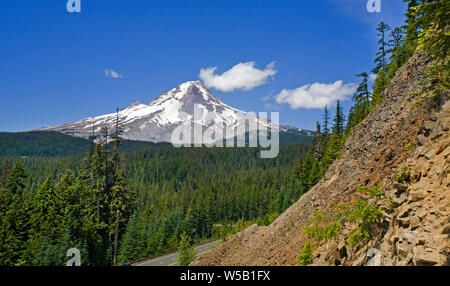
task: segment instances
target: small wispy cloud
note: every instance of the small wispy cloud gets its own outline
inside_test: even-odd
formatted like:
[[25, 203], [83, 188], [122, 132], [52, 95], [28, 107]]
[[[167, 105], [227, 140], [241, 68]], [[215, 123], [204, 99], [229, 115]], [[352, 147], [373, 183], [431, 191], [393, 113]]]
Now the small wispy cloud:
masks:
[[270, 100], [272, 96], [270, 94], [268, 95], [267, 95], [263, 97], [262, 96], [262, 101], [265, 102], [269, 101]]
[[267, 95], [262, 97], [261, 100], [264, 102], [266, 102], [272, 99], [273, 95], [275, 91], [273, 88]]
[[375, 80], [377, 76], [377, 75], [373, 73], [374, 74], [370, 74], [369, 77], [369, 81], [371, 82], [375, 82]]
[[251, 61], [250, 62], [240, 63], [234, 66], [227, 71], [221, 74], [216, 74], [217, 67], [212, 67], [204, 69], [202, 68], [200, 72], [199, 77], [205, 84], [208, 87], [214, 88], [223, 92], [231, 92], [235, 90], [243, 90], [247, 91], [266, 83], [268, 78], [275, 75], [276, 71], [274, 68], [275, 62], [270, 63], [264, 70], [255, 67], [255, 62]]
[[113, 70], [109, 69], [105, 69], [104, 72], [106, 77], [115, 79], [122, 78], [124, 77], [117, 72]]
[[266, 110], [275, 111], [279, 111], [283, 108], [281, 106], [276, 104], [266, 103], [265, 105], [264, 103], [264, 107]]
[[323, 108], [335, 104], [337, 100], [345, 100], [356, 91], [357, 85], [353, 83], [344, 84], [342, 80], [339, 80], [330, 84], [318, 83], [308, 84], [292, 90], [283, 89], [279, 94], [274, 97], [278, 104], [288, 103], [292, 109], [306, 108], [309, 109]]

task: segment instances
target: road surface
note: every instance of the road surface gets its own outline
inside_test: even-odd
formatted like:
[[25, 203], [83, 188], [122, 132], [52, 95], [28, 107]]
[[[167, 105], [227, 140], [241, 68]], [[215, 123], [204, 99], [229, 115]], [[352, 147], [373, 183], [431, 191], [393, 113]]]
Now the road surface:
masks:
[[[134, 266], [174, 266], [178, 265], [178, 261], [179, 257], [178, 251], [173, 253], [167, 254], [163, 256], [157, 257], [146, 261], [142, 261], [131, 265]], [[221, 240], [217, 240], [215, 241], [209, 242], [198, 246], [194, 248], [195, 252], [196, 252], [197, 256], [201, 255], [209, 251], [215, 247]]]

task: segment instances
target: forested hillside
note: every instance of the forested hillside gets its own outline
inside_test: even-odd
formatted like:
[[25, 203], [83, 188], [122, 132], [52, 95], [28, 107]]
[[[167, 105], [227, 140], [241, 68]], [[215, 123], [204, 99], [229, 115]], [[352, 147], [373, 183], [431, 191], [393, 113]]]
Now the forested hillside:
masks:
[[[90, 140], [71, 136], [59, 132], [49, 131], [30, 131], [32, 132], [9, 133], [0, 133], [0, 157], [54, 157], [78, 155], [83, 155], [92, 143]], [[125, 151], [130, 151], [151, 146], [153, 147], [168, 146], [169, 143], [158, 143], [124, 140], [120, 150]]]
[[89, 141], [81, 138], [76, 138], [57, 132], [25, 132], [21, 133], [0, 133], [0, 157], [10, 156], [11, 157], [15, 157], [54, 156], [61, 156], [81, 154], [86, 151], [87, 146], [89, 145]]
[[[91, 141], [82, 138], [70, 136], [59, 132], [51, 131], [32, 131], [30, 132], [8, 133], [0, 133], [0, 157], [55, 157], [62, 156], [83, 155], [91, 144]], [[281, 131], [279, 135], [280, 140], [280, 144], [303, 143], [311, 143], [313, 136], [292, 132], [285, 132]], [[156, 147], [171, 146], [171, 143], [156, 143], [140, 141], [124, 140], [120, 150], [127, 152], [149, 147]]]
[[[108, 135], [114, 139], [106, 145], [105, 137], [93, 145], [82, 142], [84, 151], [72, 156], [62, 151], [45, 156], [41, 153], [29, 158], [4, 157], [0, 163], [1, 209], [3, 229], [0, 234], [2, 245], [0, 265], [62, 265], [66, 262], [65, 252], [70, 246], [82, 249], [83, 265], [106, 265], [129, 262], [133, 260], [176, 249], [183, 232], [197, 241], [227, 234], [233, 229], [232, 225], [239, 221], [258, 221], [262, 224], [270, 223], [280, 213], [301, 196], [307, 188], [293, 177], [292, 167], [308, 148], [308, 144], [291, 144], [282, 146], [278, 158], [269, 160], [259, 158], [260, 150], [253, 148], [184, 148], [178, 149], [164, 145], [150, 146], [146, 143], [131, 146], [115, 143], [117, 139], [113, 132]], [[116, 256], [114, 250], [116, 234], [118, 247]], [[116, 224], [117, 210], [120, 214]]]

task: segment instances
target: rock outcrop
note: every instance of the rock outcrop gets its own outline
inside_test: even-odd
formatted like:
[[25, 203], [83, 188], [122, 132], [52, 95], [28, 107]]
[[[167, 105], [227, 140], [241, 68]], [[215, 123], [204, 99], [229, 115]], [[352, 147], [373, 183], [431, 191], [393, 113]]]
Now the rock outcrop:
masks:
[[[332, 210], [335, 205], [353, 202], [362, 196], [355, 190], [359, 186], [376, 186], [382, 183], [387, 197], [391, 198], [391, 206], [379, 206], [387, 210], [379, 221], [377, 234], [359, 246], [352, 248], [347, 245], [344, 239], [325, 242], [319, 245], [314, 258], [314, 265], [449, 265], [450, 249], [450, 178], [449, 174], [450, 152], [450, 134], [449, 130], [450, 104], [448, 92], [438, 96], [427, 95], [417, 96], [422, 87], [420, 83], [430, 59], [418, 52], [397, 72], [385, 94], [385, 101], [377, 106], [363, 122], [354, 128], [344, 147], [341, 157], [332, 164], [322, 180], [269, 226], [265, 227], [253, 226], [248, 230], [234, 236], [210, 252], [194, 261], [193, 265], [296, 265], [299, 252], [308, 238], [302, 230], [309, 222], [316, 210]], [[399, 173], [404, 178], [399, 181]]]

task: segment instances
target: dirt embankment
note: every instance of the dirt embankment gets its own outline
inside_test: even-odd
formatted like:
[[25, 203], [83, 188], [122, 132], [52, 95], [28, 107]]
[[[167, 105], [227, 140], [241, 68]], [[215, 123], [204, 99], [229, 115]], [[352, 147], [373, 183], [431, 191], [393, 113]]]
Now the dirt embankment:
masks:
[[[363, 245], [353, 249], [346, 245], [344, 239], [326, 242], [320, 245], [315, 253], [314, 265], [441, 265], [449, 263], [450, 245], [450, 180], [449, 176], [450, 150], [449, 126], [450, 114], [449, 93], [433, 98], [429, 95], [421, 96], [414, 95], [422, 89], [418, 83], [422, 81], [424, 72], [430, 60], [418, 52], [399, 70], [386, 91], [385, 100], [361, 124], [356, 127], [346, 143], [341, 157], [334, 162], [320, 182], [269, 226], [265, 227], [252, 226], [246, 230], [230, 238], [228, 242], [221, 244], [212, 251], [194, 261], [193, 265], [296, 265], [299, 251], [308, 238], [302, 230], [309, 222], [314, 212], [318, 210], [332, 210], [335, 205], [352, 202], [358, 199], [360, 195], [356, 190], [357, 186], [366, 185], [370, 187], [383, 184], [387, 195], [391, 196], [396, 206], [395, 211], [384, 214], [380, 222], [380, 233]], [[403, 168], [409, 171], [410, 179], [408, 184], [399, 184], [392, 178]]]

